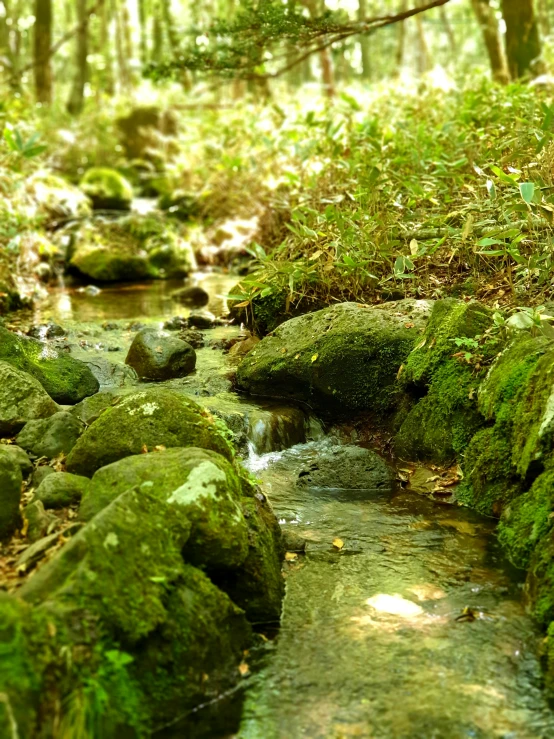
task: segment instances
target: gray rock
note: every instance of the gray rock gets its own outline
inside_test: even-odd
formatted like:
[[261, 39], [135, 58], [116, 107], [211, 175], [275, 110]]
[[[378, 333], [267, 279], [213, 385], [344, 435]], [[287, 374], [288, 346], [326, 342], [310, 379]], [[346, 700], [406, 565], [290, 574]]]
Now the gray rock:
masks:
[[37, 467], [33, 473], [31, 480], [31, 487], [36, 489], [48, 475], [56, 473], [52, 467], [46, 465], [44, 466]]
[[205, 343], [204, 335], [198, 330], [192, 329], [185, 329], [179, 333], [179, 338], [189, 344], [195, 349], [204, 347]]
[[351, 490], [369, 490], [392, 491], [395, 485], [395, 476], [393, 471], [377, 453], [371, 450], [354, 446], [338, 446], [320, 454], [312, 463], [305, 466], [298, 472], [297, 487]]
[[16, 433], [30, 420], [47, 418], [57, 412], [58, 406], [47, 393], [39, 382], [29, 374], [14, 367], [6, 362], [0, 361], [0, 436], [10, 436]]
[[49, 526], [58, 520], [54, 514], [46, 512], [42, 501], [36, 500], [25, 507], [23, 511], [23, 516], [27, 523], [27, 539], [31, 542], [37, 541], [47, 535]]
[[209, 329], [213, 328], [217, 325], [221, 325], [221, 321], [217, 319], [215, 315], [208, 311], [200, 311], [196, 312], [192, 312], [189, 317], [188, 322], [189, 327], [200, 329]]
[[5, 540], [11, 536], [19, 526], [21, 521], [19, 507], [21, 498], [22, 476], [20, 468], [13, 456], [3, 449], [0, 449], [0, 540]]
[[143, 380], [161, 381], [174, 378], [186, 376], [194, 370], [196, 363], [196, 354], [192, 346], [166, 332], [149, 329], [144, 329], [136, 335], [129, 350], [126, 360], [126, 364], [132, 367]]
[[177, 301], [186, 306], [195, 307], [205, 307], [209, 302], [209, 295], [201, 286], [188, 286], [172, 293], [172, 298]]
[[55, 323], [51, 322], [46, 324], [41, 324], [32, 326], [27, 333], [27, 335], [40, 340], [49, 339], [65, 336], [67, 332], [63, 327]]
[[26, 450], [39, 457], [45, 457], [51, 459], [63, 453], [67, 455], [75, 445], [85, 426], [79, 419], [69, 412], [61, 411], [47, 419], [28, 422], [17, 437], [18, 444]]
[[7, 445], [0, 445], [0, 450], [8, 452], [21, 469], [23, 478], [27, 478], [33, 470], [33, 465], [26, 452], [21, 447], [11, 444], [12, 445], [5, 444]]
[[47, 476], [39, 486], [35, 492], [35, 496], [33, 501], [41, 501], [45, 508], [59, 508], [79, 503], [84, 495], [88, 492], [91, 483], [89, 479], [84, 477], [68, 473], [58, 472]]

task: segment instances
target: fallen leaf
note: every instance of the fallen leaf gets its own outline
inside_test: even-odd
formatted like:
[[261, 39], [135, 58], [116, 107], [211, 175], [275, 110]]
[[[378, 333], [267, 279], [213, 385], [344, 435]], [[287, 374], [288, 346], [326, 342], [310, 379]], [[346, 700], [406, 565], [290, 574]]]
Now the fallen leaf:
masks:
[[298, 354], [293, 358], [296, 360], [300, 358], [300, 354]]
[[400, 377], [404, 369], [404, 364], [401, 364], [397, 373], [396, 379], [398, 380]]
[[409, 328], [414, 328], [415, 324], [413, 322], [409, 322], [405, 324], [405, 328], [411, 329]]
[[314, 354], [311, 358], [312, 363], [316, 361], [318, 358], [318, 354], [316, 354], [318, 353]]
[[154, 453], [155, 452], [161, 452], [166, 451], [166, 447], [163, 445], [158, 445], [153, 448]]
[[335, 538], [332, 543], [335, 548], [340, 551], [344, 546], [344, 541], [339, 538]]
[[293, 552], [286, 552], [285, 556], [285, 560], [288, 561], [294, 561], [298, 559], [298, 554]]
[[242, 677], [246, 677], [250, 674], [250, 670], [248, 665], [245, 661], [241, 662], [238, 668], [239, 672]]
[[287, 348], [283, 347], [281, 350], [281, 353], [285, 353], [287, 352]]
[[148, 453], [148, 446], [147, 448], [146, 444], [143, 444], [141, 449], [141, 453], [145, 454]]

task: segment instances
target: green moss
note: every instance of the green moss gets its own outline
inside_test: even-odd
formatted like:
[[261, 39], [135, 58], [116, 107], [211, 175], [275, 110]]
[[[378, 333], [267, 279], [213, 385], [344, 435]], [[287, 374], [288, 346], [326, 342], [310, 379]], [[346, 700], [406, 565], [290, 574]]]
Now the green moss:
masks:
[[484, 423], [477, 410], [476, 395], [479, 379], [471, 368], [453, 359], [449, 359], [436, 369], [427, 395], [410, 410], [395, 438], [395, 452], [405, 459], [422, 459], [441, 464], [446, 463], [460, 457], [474, 435]]
[[36, 378], [48, 393], [56, 402], [66, 404], [74, 404], [80, 401], [85, 397], [95, 394], [99, 388], [98, 382], [86, 364], [70, 356], [66, 353], [58, 352], [37, 340], [16, 335], [0, 326], [0, 360], [4, 361]]
[[466, 449], [462, 466], [464, 475], [464, 479], [457, 493], [458, 500], [486, 515], [499, 516], [506, 505], [522, 492], [521, 483], [516, 476], [511, 463], [512, 451], [510, 442], [497, 427], [490, 427], [478, 431]]
[[492, 315], [489, 309], [476, 302], [467, 303], [451, 298], [435, 302], [423, 338], [416, 346], [408, 358], [401, 380], [405, 384], [428, 385], [434, 374], [444, 361], [454, 354], [458, 350], [453, 340], [457, 338], [473, 338], [478, 335], [482, 335], [492, 323]]
[[159, 387], [146, 390], [127, 396], [116, 405], [110, 406], [88, 427], [68, 456], [67, 471], [91, 477], [97, 469], [128, 456], [142, 453], [145, 449], [152, 450], [157, 446], [174, 447], [199, 447], [216, 451], [228, 459], [233, 459], [234, 452], [228, 441], [221, 435], [212, 416], [186, 396], [171, 390]]
[[545, 627], [554, 620], [554, 534], [551, 529], [543, 538], [538, 541], [531, 557], [525, 587], [527, 599], [531, 605], [533, 614], [541, 625]]
[[132, 185], [118, 172], [115, 169], [95, 167], [88, 170], [83, 177], [80, 183], [81, 188], [85, 194], [91, 198], [94, 207], [100, 209], [108, 209], [125, 210], [129, 208], [133, 197], [133, 192]]
[[548, 533], [552, 527], [554, 506], [554, 469], [550, 468], [543, 473], [537, 478], [528, 492], [518, 497], [504, 509], [499, 526], [499, 540], [511, 560], [517, 567], [527, 568], [532, 553], [538, 541]]
[[[292, 318], [326, 308], [324, 301], [310, 299], [305, 297], [291, 301], [289, 299], [289, 292], [284, 289], [276, 289], [268, 295], [257, 294], [248, 307], [235, 307], [243, 301], [229, 301], [230, 315], [239, 322], [244, 324], [259, 336], [265, 336], [273, 331], [284, 322]], [[248, 285], [239, 284], [230, 291], [233, 295], [248, 289]]]

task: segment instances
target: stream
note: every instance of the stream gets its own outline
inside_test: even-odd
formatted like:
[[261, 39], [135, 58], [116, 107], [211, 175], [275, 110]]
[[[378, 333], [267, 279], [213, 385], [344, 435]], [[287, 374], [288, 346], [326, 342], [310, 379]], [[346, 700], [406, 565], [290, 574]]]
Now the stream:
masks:
[[[239, 333], [239, 327], [223, 326], [202, 332], [213, 345], [197, 350], [197, 370], [192, 376], [166, 383], [190, 395], [226, 419], [233, 429], [244, 434], [244, 461], [259, 479], [284, 529], [307, 541], [305, 552], [290, 555], [284, 565], [286, 592], [280, 629], [262, 629], [264, 642], [247, 657], [251, 671], [237, 691], [220, 702], [201, 710], [158, 736], [257, 739], [345, 739], [349, 737], [446, 739], [495, 737], [527, 739], [554, 737], [554, 718], [542, 693], [538, 649], [541, 637], [522, 605], [522, 576], [507, 563], [496, 543], [494, 522], [457, 506], [440, 504], [399, 486], [394, 492], [297, 487], [298, 470], [338, 441], [325, 435], [321, 425], [303, 410], [239, 397], [232, 390], [232, 360], [217, 343]], [[52, 320], [66, 328], [73, 355], [95, 366], [103, 386], [132, 391], [138, 383], [123, 362], [138, 323], [155, 326], [176, 315], [188, 316], [188, 310], [171, 299], [171, 292], [183, 283], [156, 282], [106, 287], [96, 297], [71, 288], [52, 289], [49, 298], [32, 317], [34, 324]], [[212, 296], [208, 309], [218, 316], [225, 310], [224, 294], [237, 282], [235, 277], [205, 272], [194, 277]]]

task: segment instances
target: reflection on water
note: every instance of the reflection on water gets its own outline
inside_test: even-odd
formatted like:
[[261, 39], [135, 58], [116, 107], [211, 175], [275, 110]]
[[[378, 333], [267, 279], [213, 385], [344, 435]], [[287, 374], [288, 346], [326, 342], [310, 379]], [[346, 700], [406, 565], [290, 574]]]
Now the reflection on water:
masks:
[[[42, 320], [50, 319], [62, 323], [73, 320], [81, 322], [112, 320], [141, 320], [148, 318], [168, 319], [174, 316], [188, 316], [191, 310], [181, 305], [172, 298], [172, 293], [185, 284], [182, 280], [162, 280], [142, 283], [108, 284], [100, 286], [100, 293], [94, 297], [86, 293], [82, 287], [53, 288], [46, 304], [41, 305], [37, 315]], [[217, 316], [227, 312], [225, 296], [236, 283], [238, 277], [221, 273], [204, 273], [198, 272], [191, 276], [186, 284], [202, 286], [210, 294], [210, 302], [206, 308]]]
[[[463, 509], [435, 505], [429, 500], [400, 491], [392, 495], [366, 491], [365, 497], [345, 491], [307, 490], [294, 486], [300, 465], [318, 456], [326, 440], [256, 459], [257, 472], [283, 524], [308, 540], [306, 554], [287, 565], [287, 591], [280, 634], [248, 691], [239, 738], [244, 739], [336, 739], [350, 737], [448, 739], [467, 737], [512, 737], [522, 739], [554, 736], [554, 719], [542, 697], [539, 666], [536, 655], [538, 636], [521, 604], [519, 580], [497, 550], [491, 522]], [[341, 551], [331, 545], [336, 536], [345, 543]]]

